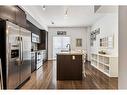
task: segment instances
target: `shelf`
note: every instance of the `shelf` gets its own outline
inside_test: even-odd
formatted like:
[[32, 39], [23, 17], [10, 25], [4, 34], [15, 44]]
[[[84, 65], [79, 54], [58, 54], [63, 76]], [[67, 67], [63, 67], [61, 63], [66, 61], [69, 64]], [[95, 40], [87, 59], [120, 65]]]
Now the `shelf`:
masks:
[[100, 63], [99, 64], [99, 68], [102, 69], [104, 68], [104, 65]]
[[105, 72], [102, 70], [98, 68], [98, 70], [99, 70], [108, 76], [110, 76], [110, 74], [106, 72]]
[[97, 59], [93, 59], [93, 58], [90, 60], [97, 61]]
[[104, 71], [107, 73], [109, 73], [109, 67], [108, 66], [104, 66]]
[[96, 62], [99, 63], [100, 63], [106, 66], [109, 66], [109, 64], [102, 62], [101, 62], [96, 59], [92, 58], [91, 60]]
[[97, 62], [92, 62], [93, 65], [97, 67]]
[[103, 73], [110, 77], [118, 77], [118, 57], [108, 55], [98, 54], [91, 54], [91, 65], [99, 70]]
[[109, 74], [109, 70], [104, 70], [105, 73]]
[[96, 65], [92, 64], [91, 63], [92, 66], [98, 69]]
[[110, 66], [110, 65], [103, 62], [98, 62], [106, 66]]

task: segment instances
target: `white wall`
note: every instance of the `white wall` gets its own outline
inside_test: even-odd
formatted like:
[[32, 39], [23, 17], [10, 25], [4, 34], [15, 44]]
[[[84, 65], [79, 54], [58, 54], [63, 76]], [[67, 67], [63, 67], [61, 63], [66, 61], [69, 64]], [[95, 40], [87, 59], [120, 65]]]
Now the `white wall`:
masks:
[[90, 38], [91, 26], [88, 26], [86, 29], [87, 33], [86, 31], [87, 35], [86, 43], [87, 47], [86, 49], [87, 53], [87, 60], [90, 61], [91, 55], [91, 51], [90, 42]]
[[111, 13], [109, 14], [105, 14], [105, 16], [101, 18], [97, 21], [95, 21], [97, 22], [93, 24], [91, 28], [91, 31], [96, 29], [100, 28], [100, 34], [99, 34], [95, 37], [98, 38], [94, 41], [94, 45], [92, 46], [90, 51], [92, 52], [90, 53], [98, 53], [98, 52], [100, 49], [100, 44], [99, 46], [100, 40], [100, 38], [111, 36], [114, 36], [114, 48], [110, 49], [108, 49], [106, 50], [109, 55], [119, 56], [118, 55], [118, 13]]
[[[87, 44], [86, 46], [86, 41], [87, 37], [85, 36], [87, 36], [86, 32], [86, 28], [76, 27], [69, 27], [71, 28], [67, 27], [56, 27], [52, 28], [54, 27], [49, 27], [48, 30], [49, 34], [48, 32], [48, 59], [51, 60], [52, 60], [53, 52], [53, 36], [57, 36], [57, 31], [67, 31], [67, 36], [70, 36], [71, 38], [71, 49], [73, 50], [78, 49], [82, 49], [86, 50]], [[76, 38], [82, 38], [82, 47], [76, 47]]]
[[119, 9], [119, 77], [118, 81], [119, 83], [118, 88], [121, 89], [127, 89], [127, 6], [120, 6]]

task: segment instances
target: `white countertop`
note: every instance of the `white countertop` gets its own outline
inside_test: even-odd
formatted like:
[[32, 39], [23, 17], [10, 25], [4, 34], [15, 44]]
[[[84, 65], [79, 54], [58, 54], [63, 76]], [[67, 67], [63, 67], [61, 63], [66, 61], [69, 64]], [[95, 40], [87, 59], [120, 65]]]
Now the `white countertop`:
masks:
[[60, 52], [56, 54], [58, 55], [83, 55], [83, 53], [76, 51], [70, 51], [68, 52]]
[[46, 51], [47, 50], [33, 50], [35, 51], [31, 51], [31, 53], [34, 52]]
[[91, 53], [94, 54], [106, 57], [119, 57], [115, 55], [103, 54], [95, 53]]

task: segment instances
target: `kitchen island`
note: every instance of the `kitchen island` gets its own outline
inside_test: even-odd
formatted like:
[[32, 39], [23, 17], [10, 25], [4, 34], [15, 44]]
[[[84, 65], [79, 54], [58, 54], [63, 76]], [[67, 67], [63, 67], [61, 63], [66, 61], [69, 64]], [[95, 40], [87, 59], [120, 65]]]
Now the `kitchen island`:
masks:
[[61, 52], [57, 54], [57, 80], [82, 80], [83, 64], [82, 56], [83, 54], [79, 52], [74, 52], [70, 51], [72, 52]]

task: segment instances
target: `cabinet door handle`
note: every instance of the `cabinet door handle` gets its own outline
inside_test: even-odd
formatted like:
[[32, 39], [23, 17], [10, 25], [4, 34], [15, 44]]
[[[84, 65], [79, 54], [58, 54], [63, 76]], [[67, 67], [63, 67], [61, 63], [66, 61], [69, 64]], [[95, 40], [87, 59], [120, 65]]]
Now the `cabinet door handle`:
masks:
[[72, 56], [72, 60], [75, 60], [75, 56]]

